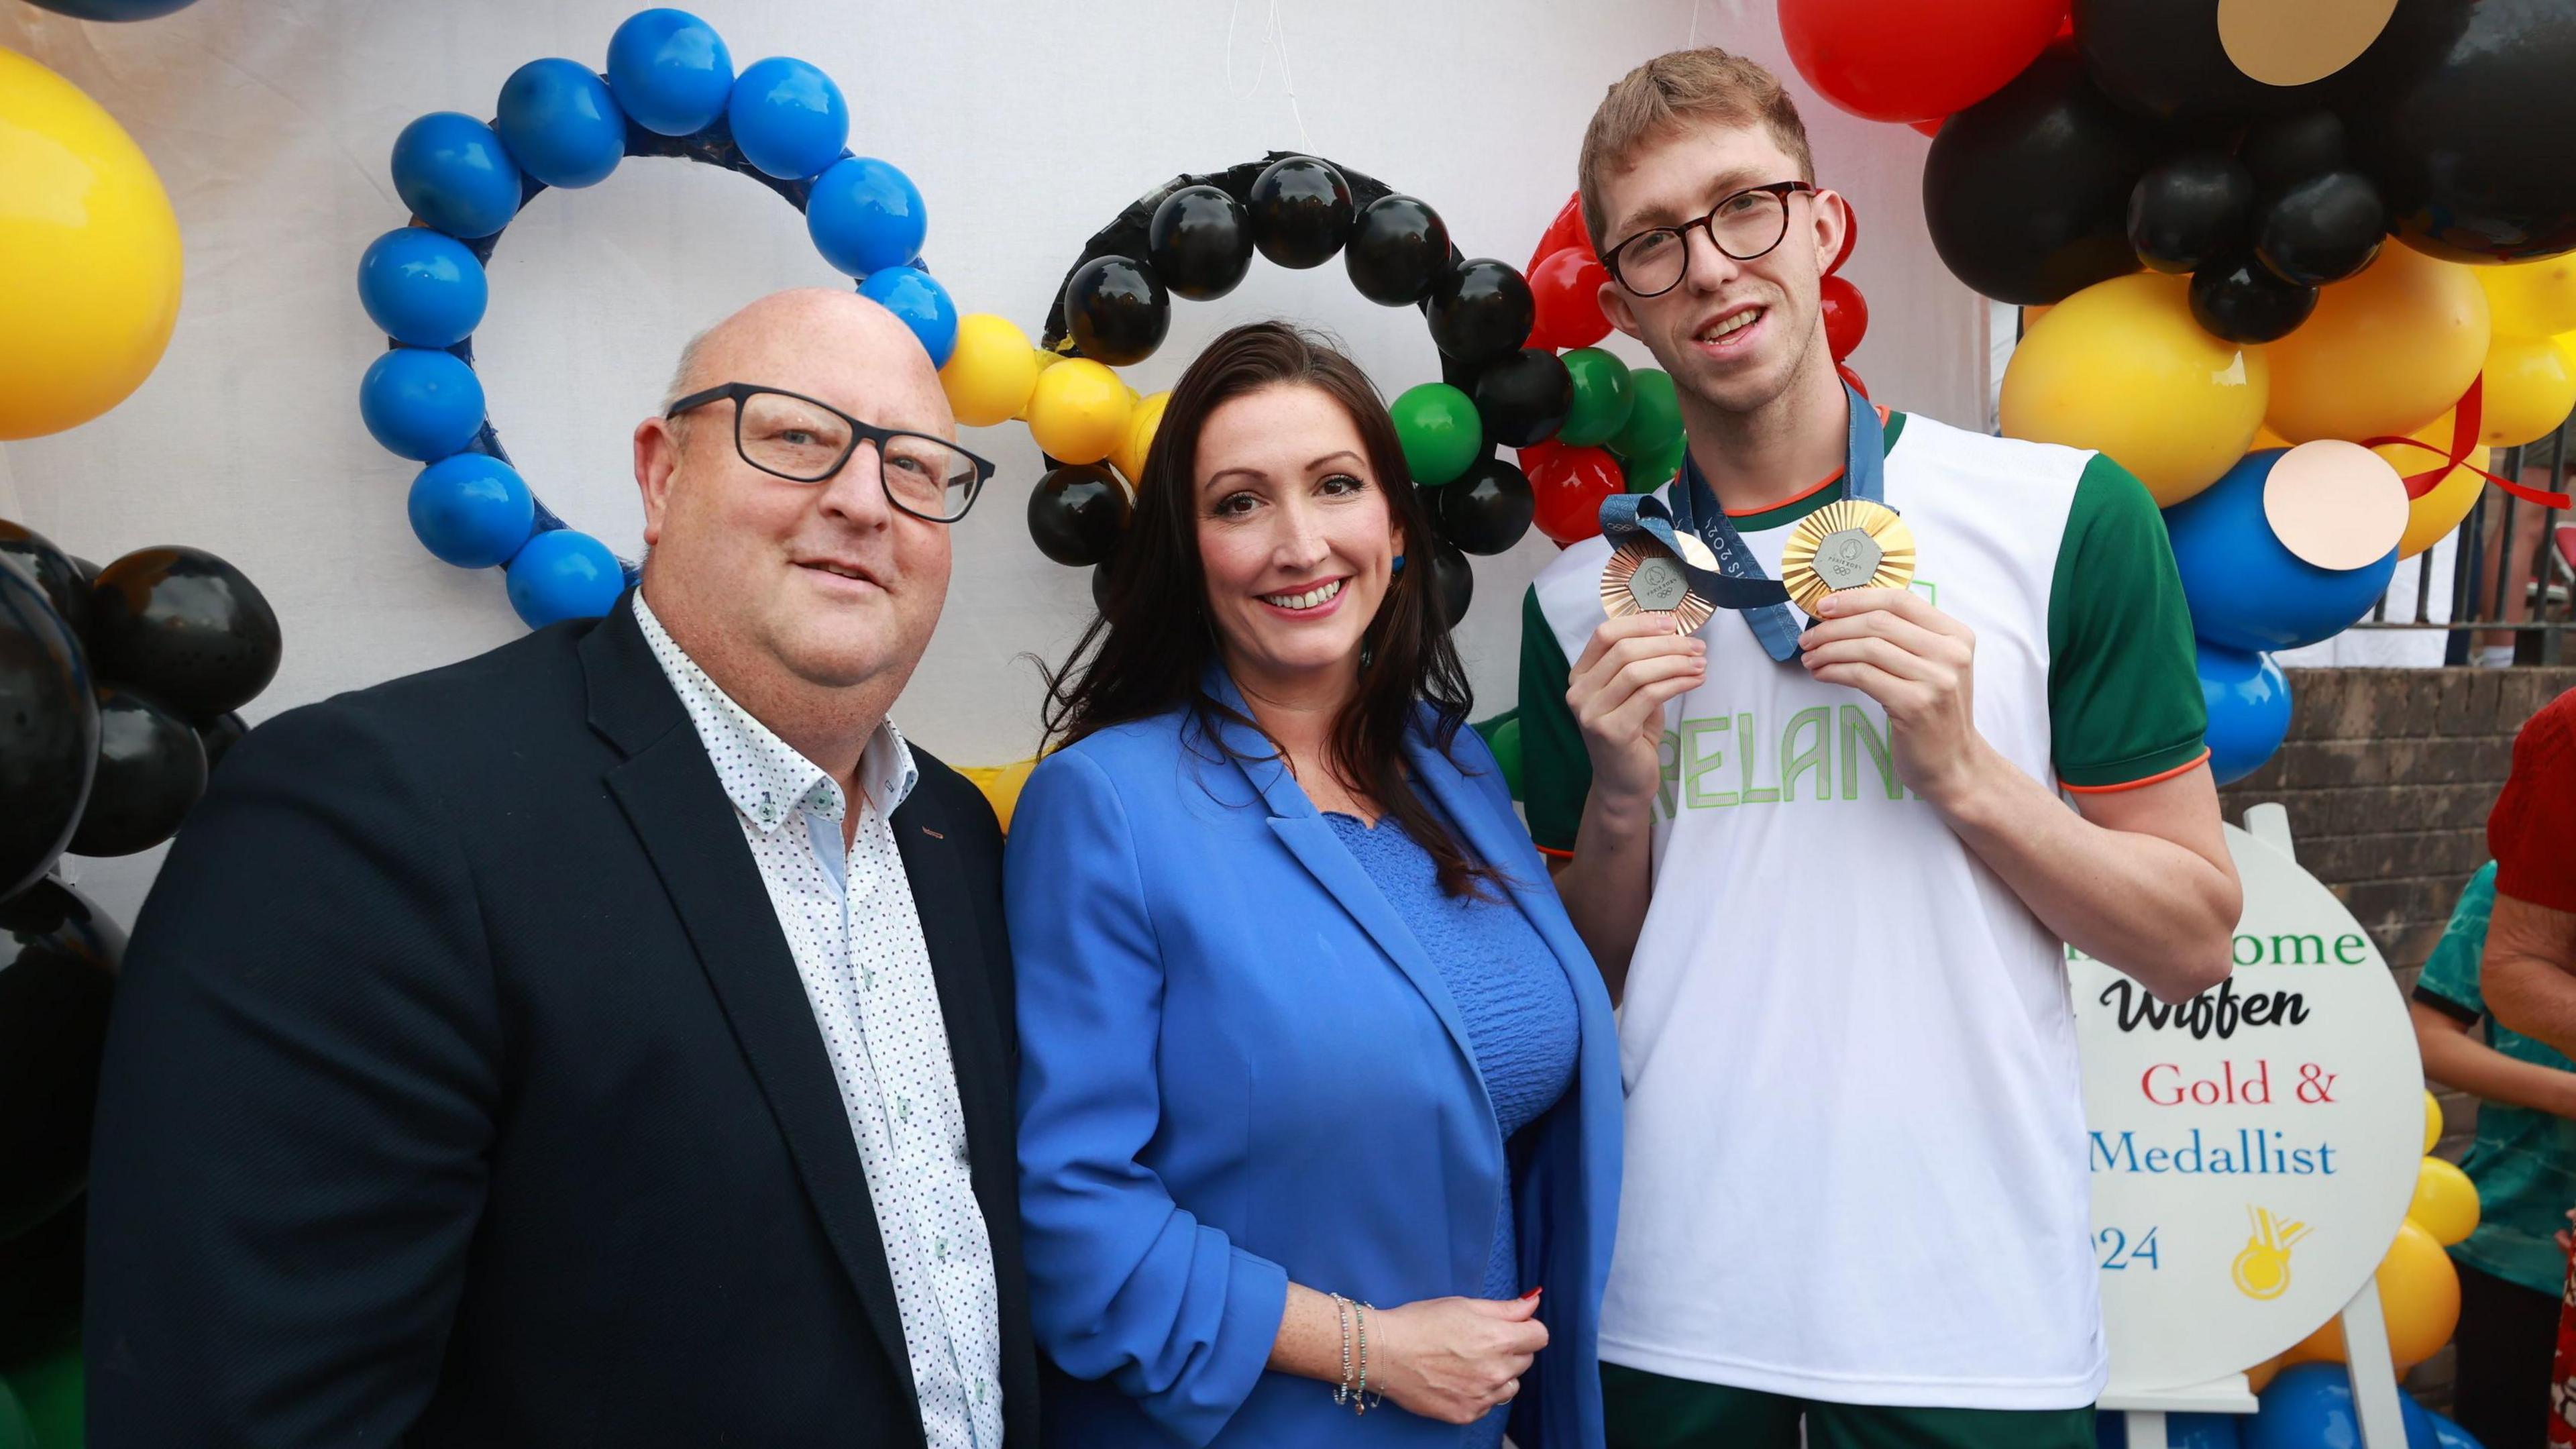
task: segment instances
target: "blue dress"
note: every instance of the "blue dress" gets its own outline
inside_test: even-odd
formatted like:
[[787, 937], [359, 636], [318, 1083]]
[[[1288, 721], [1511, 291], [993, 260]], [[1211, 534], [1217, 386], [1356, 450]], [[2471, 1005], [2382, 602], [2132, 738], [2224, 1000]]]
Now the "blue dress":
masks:
[[[1491, 886], [1464, 898], [1442, 894], [1434, 860], [1392, 815], [1371, 828], [1348, 814], [1326, 812], [1334, 830], [1436, 964], [1463, 1020], [1517, 1187], [1526, 1155], [1514, 1136], [1554, 1106], [1574, 1081], [1580, 1035], [1577, 1001], [1560, 962], [1520, 910]], [[1529, 1287], [1517, 1281], [1518, 1243], [1511, 1190], [1502, 1195], [1481, 1294], [1490, 1299], [1516, 1299]], [[1509, 1414], [1498, 1410], [1471, 1427], [1464, 1443], [1482, 1449], [1501, 1444]]]

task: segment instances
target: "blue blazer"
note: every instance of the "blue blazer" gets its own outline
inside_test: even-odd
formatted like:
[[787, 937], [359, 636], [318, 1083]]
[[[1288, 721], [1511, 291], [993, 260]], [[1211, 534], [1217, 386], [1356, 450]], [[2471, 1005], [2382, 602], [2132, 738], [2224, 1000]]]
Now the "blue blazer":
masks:
[[[1041, 1417], [1046, 1443], [1067, 1447], [1457, 1445], [1467, 1432], [1385, 1405], [1356, 1420], [1323, 1382], [1265, 1372], [1291, 1281], [1388, 1307], [1426, 1298], [1478, 1295], [1511, 1169], [1462, 1020], [1437, 966], [1373, 882], [1255, 730], [1222, 724], [1232, 760], [1182, 711], [1095, 734], [1041, 762], [1020, 796], [1006, 848], [1005, 899], [1018, 981], [1021, 1187], [1034, 1325], [1057, 1367]], [[1581, 1040], [1575, 1084], [1532, 1126], [1515, 1202], [1523, 1282], [1538, 1287], [1550, 1339], [1510, 1412], [1521, 1449], [1601, 1449], [1596, 1329], [1617, 1215], [1621, 1091], [1611, 1005], [1481, 738], [1464, 728], [1444, 756], [1424, 728], [1407, 743], [1411, 778], [1480, 859], [1509, 876], [1508, 895], [1558, 957], [1578, 1000]], [[1205, 687], [1233, 710], [1245, 707], [1221, 669]]]

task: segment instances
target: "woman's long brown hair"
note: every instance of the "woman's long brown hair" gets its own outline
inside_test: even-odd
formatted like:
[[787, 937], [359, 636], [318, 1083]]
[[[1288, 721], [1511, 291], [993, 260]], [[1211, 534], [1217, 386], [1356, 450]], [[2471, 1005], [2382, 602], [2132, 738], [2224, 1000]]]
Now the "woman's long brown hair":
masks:
[[[1321, 390], [1346, 410], [1359, 434], [1390, 517], [1414, 552], [1426, 561], [1436, 541], [1431, 520], [1411, 481], [1394, 428], [1377, 390], [1360, 368], [1323, 339], [1287, 323], [1272, 321], [1235, 327], [1216, 339], [1175, 385], [1145, 462], [1135, 516], [1106, 568], [1100, 611], [1058, 670], [1048, 674], [1047, 743], [1069, 745], [1103, 729], [1185, 708], [1205, 746], [1230, 754], [1217, 725], [1222, 717], [1268, 733], [1203, 690], [1202, 671], [1218, 655], [1197, 533], [1195, 465], [1205, 421], [1222, 404], [1271, 387], [1300, 386]], [[1466, 853], [1448, 826], [1418, 797], [1406, 777], [1403, 744], [1421, 706], [1430, 706], [1432, 741], [1447, 755], [1470, 706], [1468, 684], [1434, 594], [1430, 567], [1399, 569], [1363, 636], [1358, 690], [1333, 725], [1325, 768], [1394, 817], [1434, 860], [1444, 893], [1465, 896], [1494, 873]]]

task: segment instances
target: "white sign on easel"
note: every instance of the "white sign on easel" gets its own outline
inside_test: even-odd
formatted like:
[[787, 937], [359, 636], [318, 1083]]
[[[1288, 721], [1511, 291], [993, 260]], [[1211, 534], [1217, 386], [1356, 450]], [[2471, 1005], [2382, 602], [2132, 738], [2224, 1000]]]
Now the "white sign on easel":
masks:
[[2111, 1372], [2102, 1407], [2129, 1412], [2132, 1449], [2165, 1449], [2165, 1412], [2250, 1413], [2256, 1406], [2242, 1371], [2291, 1347], [2329, 1318], [2342, 1313], [2364, 1441], [2372, 1449], [2403, 1449], [2402, 1421], [2372, 1274], [2397, 1236], [2414, 1189], [2421, 1153], [2421, 1068], [2405, 1002], [2377, 949], [2345, 907], [2291, 858], [2285, 811], [2272, 804], [2247, 812], [2252, 831], [2226, 830], [2246, 898], [2229, 982], [2175, 1008], [2154, 1001], [2133, 980], [2090, 958], [2069, 959], [2083, 1057], [2096, 1251]]

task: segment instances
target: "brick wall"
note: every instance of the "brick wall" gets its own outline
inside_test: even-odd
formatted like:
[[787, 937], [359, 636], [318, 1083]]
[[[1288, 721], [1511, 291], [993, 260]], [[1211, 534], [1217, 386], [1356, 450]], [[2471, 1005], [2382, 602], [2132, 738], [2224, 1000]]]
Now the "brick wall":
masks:
[[[2487, 859], [2483, 826], [2509, 767], [2512, 739], [2522, 722], [2554, 696], [2576, 686], [2576, 668], [2518, 668], [2507, 670], [2291, 670], [2293, 719], [2286, 743], [2261, 770], [2222, 791], [2223, 811], [2236, 824], [2251, 804], [2274, 800], [2286, 806], [2300, 864], [2344, 901], [2379, 946], [2402, 988], [2410, 992], [2467, 877]], [[2439, 1152], [2455, 1161], [2466, 1148], [2474, 1125], [2474, 1099], [2437, 1087], [2446, 1126]], [[2408, 1386], [2437, 1409], [2448, 1405], [2451, 1349], [2409, 1375]]]

